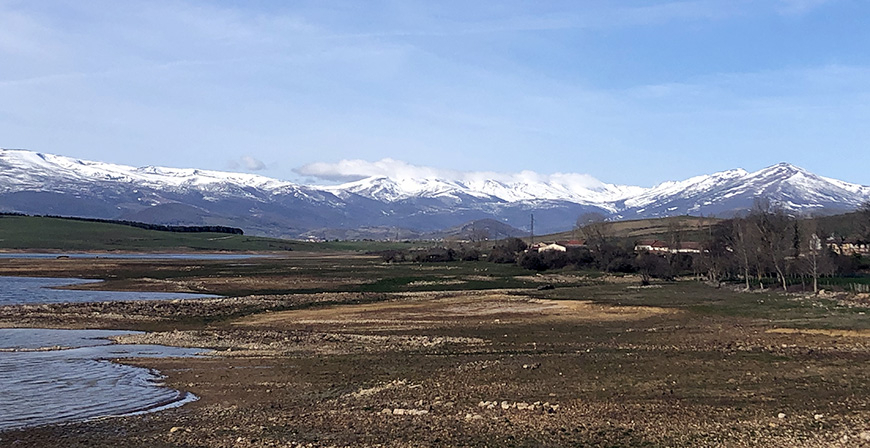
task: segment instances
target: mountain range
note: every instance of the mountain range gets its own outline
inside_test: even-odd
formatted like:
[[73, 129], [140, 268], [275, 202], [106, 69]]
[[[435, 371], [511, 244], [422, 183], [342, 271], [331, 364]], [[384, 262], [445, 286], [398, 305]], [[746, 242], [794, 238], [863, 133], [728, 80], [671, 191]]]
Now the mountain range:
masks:
[[530, 214], [535, 215], [535, 232], [540, 234], [570, 229], [581, 215], [594, 211], [610, 219], [631, 219], [680, 215], [729, 216], [748, 210], [761, 197], [794, 214], [831, 214], [853, 210], [870, 199], [870, 187], [823, 177], [784, 162], [755, 172], [736, 169], [662, 184], [649, 188], [577, 180], [570, 176], [517, 180], [371, 177], [334, 186], [303, 185], [252, 174], [149, 166], [135, 167], [84, 160], [23, 150], [0, 149], [0, 212], [122, 219], [168, 225], [222, 225], [242, 228], [249, 234], [296, 238], [411, 238], [448, 236], [471, 221], [488, 220], [473, 232], [486, 233], [491, 237], [518, 236], [530, 230]]

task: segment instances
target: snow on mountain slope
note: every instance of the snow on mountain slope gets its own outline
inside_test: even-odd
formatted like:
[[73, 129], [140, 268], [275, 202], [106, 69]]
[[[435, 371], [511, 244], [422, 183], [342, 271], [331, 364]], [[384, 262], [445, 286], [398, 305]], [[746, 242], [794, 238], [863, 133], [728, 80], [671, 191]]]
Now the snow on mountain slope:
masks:
[[661, 201], [671, 201], [675, 198], [690, 198], [706, 192], [714, 191], [736, 180], [744, 178], [748, 173], [742, 169], [736, 169], [708, 175], [697, 176], [683, 181], [671, 181], [665, 182], [631, 197], [624, 202], [626, 207], [635, 208], [645, 207]]
[[75, 183], [100, 182], [130, 184], [156, 188], [207, 188], [211, 186], [229, 185], [254, 188], [262, 190], [274, 190], [295, 185], [291, 183], [257, 175], [192, 169], [161, 168], [152, 166], [139, 168], [129, 166], [82, 160], [67, 157], [21, 150], [0, 149], [0, 163], [3, 169], [3, 175], [0, 179], [0, 188], [9, 189], [19, 189], [63, 185]]
[[597, 182], [590, 188], [587, 182], [571, 182], [570, 176], [564, 175], [561, 179], [548, 181], [532, 180], [521, 182], [507, 182], [490, 179], [469, 180], [463, 181], [432, 178], [406, 178], [392, 179], [380, 176], [368, 178], [324, 189], [339, 195], [350, 193], [385, 202], [392, 202], [414, 198], [444, 198], [459, 199], [463, 196], [509, 203], [528, 201], [565, 201], [579, 204], [596, 205], [610, 209], [609, 203], [646, 191], [643, 187], [620, 186]]
[[345, 197], [347, 193], [351, 193], [383, 202], [392, 202], [414, 198], [447, 198], [458, 199], [459, 195], [463, 194], [484, 199], [492, 199], [491, 195], [468, 189], [460, 182], [448, 180], [431, 178], [417, 179], [410, 178], [392, 179], [378, 176], [330, 187], [320, 187], [325, 191], [331, 192], [340, 197]]
[[825, 178], [814, 174], [804, 169], [785, 163], [781, 163], [747, 175], [737, 184], [722, 192], [721, 197], [731, 197], [749, 192], [755, 192], [779, 203], [787, 209], [794, 210], [821, 208], [836, 204], [846, 207], [855, 207], [859, 205], [870, 197], [870, 188], [863, 186]]
[[826, 210], [841, 211], [855, 208], [870, 198], [870, 187], [852, 184], [819, 176], [799, 167], [784, 162], [755, 172], [749, 173], [741, 169], [732, 170], [705, 176], [699, 176], [680, 182], [667, 182], [655, 187], [644, 193], [625, 201], [626, 213], [622, 216], [662, 216], [680, 214], [703, 214], [724, 215], [751, 208], [756, 199], [763, 199], [790, 212], [803, 213]]

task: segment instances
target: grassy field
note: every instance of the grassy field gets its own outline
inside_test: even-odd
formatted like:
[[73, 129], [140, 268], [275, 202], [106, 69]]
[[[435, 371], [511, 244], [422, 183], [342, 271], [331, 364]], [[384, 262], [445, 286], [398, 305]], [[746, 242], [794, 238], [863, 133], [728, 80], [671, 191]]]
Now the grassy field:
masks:
[[316, 243], [220, 233], [178, 233], [143, 229], [117, 224], [86, 222], [59, 218], [8, 216], [0, 216], [0, 249], [13, 250], [92, 251], [129, 251], [162, 252], [213, 251], [363, 251], [410, 247], [411, 243], [367, 242], [334, 242]]

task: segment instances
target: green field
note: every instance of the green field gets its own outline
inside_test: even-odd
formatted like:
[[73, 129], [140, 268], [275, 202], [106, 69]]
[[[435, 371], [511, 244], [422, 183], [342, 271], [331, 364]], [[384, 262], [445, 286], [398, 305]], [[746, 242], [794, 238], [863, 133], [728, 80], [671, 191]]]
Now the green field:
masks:
[[351, 242], [333, 242], [317, 243], [221, 233], [183, 233], [149, 230], [118, 224], [79, 221], [59, 218], [16, 216], [0, 216], [0, 250], [94, 251], [174, 252], [201, 251], [366, 251], [411, 247], [411, 243], [371, 242], [367, 241]]

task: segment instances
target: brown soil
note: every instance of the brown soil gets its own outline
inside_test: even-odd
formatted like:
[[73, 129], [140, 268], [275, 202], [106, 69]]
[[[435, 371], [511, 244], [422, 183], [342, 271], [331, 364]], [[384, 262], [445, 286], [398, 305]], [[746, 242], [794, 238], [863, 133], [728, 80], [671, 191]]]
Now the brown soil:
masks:
[[519, 293], [491, 291], [479, 292], [464, 291], [457, 293], [416, 293], [396, 294], [394, 300], [369, 304], [276, 312], [251, 316], [235, 321], [232, 325], [262, 328], [310, 328], [349, 331], [368, 331], [373, 332], [441, 329], [448, 327], [460, 327], [490, 323], [504, 325], [551, 321], [582, 322], [603, 322], [616, 320], [625, 321], [642, 319], [675, 311], [652, 307], [617, 307], [598, 305], [590, 301], [533, 299]]

